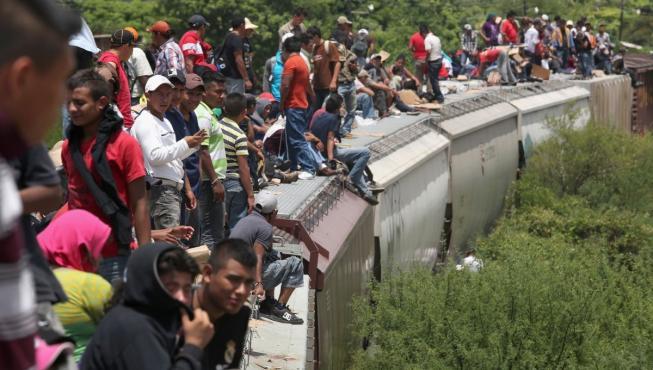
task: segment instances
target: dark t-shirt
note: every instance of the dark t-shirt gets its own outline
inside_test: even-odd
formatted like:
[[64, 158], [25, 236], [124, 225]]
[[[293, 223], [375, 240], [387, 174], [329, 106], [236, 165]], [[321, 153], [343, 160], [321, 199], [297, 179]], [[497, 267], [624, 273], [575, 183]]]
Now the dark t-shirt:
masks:
[[[21, 222], [25, 240], [25, 245], [30, 257], [30, 265], [34, 278], [37, 302], [49, 302], [53, 303], [64, 302], [67, 298], [59, 282], [53, 274], [46, 261], [36, 238], [36, 234], [31, 224], [31, 219], [29, 215], [22, 215]], [[60, 185], [61, 180], [55, 169], [46, 149], [42, 144], [33, 147], [19, 159], [12, 162], [13, 167], [16, 172], [17, 187], [21, 190], [33, 186], [47, 186]]]
[[202, 370], [229, 369], [235, 369], [239, 368], [242, 357], [245, 338], [248, 328], [248, 323], [251, 313], [250, 308], [244, 305], [236, 315], [225, 314], [217, 320], [213, 322], [215, 335], [204, 349], [202, 360]]
[[238, 35], [232, 32], [227, 35], [222, 56], [225, 61], [227, 66], [225, 70], [222, 71], [223, 75], [226, 77], [238, 79], [243, 79], [238, 70], [234, 53], [239, 52], [242, 54], [244, 50], [243, 39]]
[[316, 113], [312, 121], [310, 129], [311, 133], [321, 140], [323, 144], [326, 152], [326, 145], [328, 137], [328, 132], [338, 133], [339, 129], [339, 118], [337, 115], [325, 111], [325, 112], [319, 115]]
[[[174, 130], [177, 142], [185, 137], [196, 133], [200, 130], [198, 124], [197, 117], [194, 112], [191, 112], [190, 117], [190, 121], [186, 122], [181, 112], [175, 109], [172, 109], [166, 112], [165, 116], [170, 122]], [[200, 162], [199, 153], [198, 150], [183, 160], [184, 169], [187, 176], [188, 176], [191, 187], [196, 197], [199, 196], [200, 186]]]

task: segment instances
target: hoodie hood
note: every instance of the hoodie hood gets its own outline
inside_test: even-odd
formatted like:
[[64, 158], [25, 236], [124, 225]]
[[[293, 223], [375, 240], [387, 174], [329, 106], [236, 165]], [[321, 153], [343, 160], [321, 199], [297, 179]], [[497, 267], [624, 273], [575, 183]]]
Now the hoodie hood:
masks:
[[171, 244], [161, 243], [154, 243], [140, 247], [133, 252], [130, 258], [127, 266], [125, 287], [124, 294], [124, 305], [140, 309], [151, 313], [172, 314], [179, 312], [180, 308], [185, 309], [192, 319], [192, 310], [186, 305], [176, 299], [169, 294], [161, 282], [158, 272], [157, 266], [160, 256], [167, 251], [179, 247]]
[[259, 99], [256, 104], [256, 108], [254, 114], [253, 112], [252, 117], [251, 117], [255, 124], [262, 126], [265, 122], [265, 118], [263, 115], [264, 110], [266, 106], [271, 105], [270, 100], [266, 99]]

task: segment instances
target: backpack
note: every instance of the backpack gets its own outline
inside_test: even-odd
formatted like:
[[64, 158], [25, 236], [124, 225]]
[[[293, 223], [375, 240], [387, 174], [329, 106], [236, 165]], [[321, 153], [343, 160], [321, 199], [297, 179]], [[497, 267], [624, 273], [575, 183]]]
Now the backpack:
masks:
[[365, 57], [368, 49], [368, 41], [366, 36], [356, 35], [356, 36], [352, 45], [351, 50], [357, 57]]

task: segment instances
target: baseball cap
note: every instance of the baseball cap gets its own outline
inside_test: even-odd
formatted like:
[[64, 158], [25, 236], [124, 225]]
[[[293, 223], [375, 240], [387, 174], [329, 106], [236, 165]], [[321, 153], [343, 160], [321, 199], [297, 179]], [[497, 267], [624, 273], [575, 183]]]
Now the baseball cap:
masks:
[[383, 57], [378, 53], [376, 53], [370, 56], [370, 60], [378, 58], [380, 59]]
[[337, 24], [354, 24], [345, 16], [339, 16], [337, 19]]
[[145, 86], [145, 92], [151, 92], [157, 90], [160, 86], [165, 85], [172, 87], [174, 87], [174, 86], [165, 76], [159, 75], [152, 75], [148, 80]]
[[134, 37], [134, 40], [138, 40], [139, 38], [139, 34], [137, 30], [133, 27], [129, 26], [130, 27], [125, 27], [124, 30], [131, 32]]
[[361, 77], [369, 77], [369, 75], [367, 71], [363, 69], [364, 70], [361, 70], [358, 74], [359, 79]]
[[188, 20], [189, 25], [194, 26], [199, 26], [204, 25], [208, 27], [210, 24], [202, 15], [196, 14], [191, 16]]
[[116, 46], [129, 45], [134, 44], [135, 39], [133, 34], [131, 32], [124, 29], [120, 29], [122, 30], [115, 31], [112, 35], [110, 39], [111, 46], [112, 45]]
[[541, 16], [541, 19], [544, 21], [549, 21], [549, 19], [548, 15], [544, 14]]
[[365, 36], [369, 34], [369, 31], [366, 29], [363, 28], [359, 30], [358, 33], [358, 34], [362, 35], [366, 35]]
[[469, 24], [465, 24], [463, 28], [465, 29], [463, 30], [472, 30], [472, 26]]
[[566, 23], [566, 26], [574, 26], [574, 24], [572, 20], [568, 20]]
[[287, 39], [294, 36], [294, 33], [290, 32], [287, 32], [289, 33], [284, 34], [281, 39], [281, 43], [283, 44]]
[[249, 18], [246, 17], [244, 18], [245, 22], [245, 29], [250, 29], [254, 30], [258, 28], [258, 26], [250, 21]]
[[186, 79], [184, 74], [182, 71], [172, 68], [168, 70], [167, 70], [165, 74], [165, 77], [172, 83], [178, 82], [185, 86], [186, 83]]
[[166, 33], [170, 31], [171, 29], [170, 25], [165, 21], [161, 20], [160, 20], [156, 22], [151, 26], [147, 28], [148, 33], [149, 32], [153, 32]]
[[234, 29], [246, 24], [245, 19], [246, 18], [237, 17], [235, 18], [233, 18], [231, 22], [231, 28]]
[[276, 196], [272, 193], [268, 191], [260, 191], [257, 195], [255, 199], [255, 207], [257, 211], [263, 214], [269, 214], [273, 212], [277, 209], [277, 200]]
[[185, 88], [188, 90], [192, 90], [198, 87], [200, 87], [204, 88], [204, 84], [202, 79], [199, 75], [192, 73], [188, 73], [190, 74], [185, 74]]

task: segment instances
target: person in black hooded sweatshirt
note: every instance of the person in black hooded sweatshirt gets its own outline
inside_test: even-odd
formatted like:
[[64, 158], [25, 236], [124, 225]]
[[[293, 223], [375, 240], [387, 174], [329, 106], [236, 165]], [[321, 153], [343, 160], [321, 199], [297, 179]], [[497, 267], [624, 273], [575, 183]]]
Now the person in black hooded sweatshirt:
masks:
[[[206, 312], [200, 309], [191, 310], [192, 283], [199, 270], [195, 261], [182, 249], [173, 245], [157, 243], [139, 247], [131, 256], [127, 265], [126, 276], [120, 301], [111, 309], [100, 323], [81, 360], [80, 370], [165, 370], [169, 369], [182, 370], [201, 369], [202, 350], [213, 336], [213, 327]], [[179, 332], [183, 333], [183, 341], [179, 337]]]

